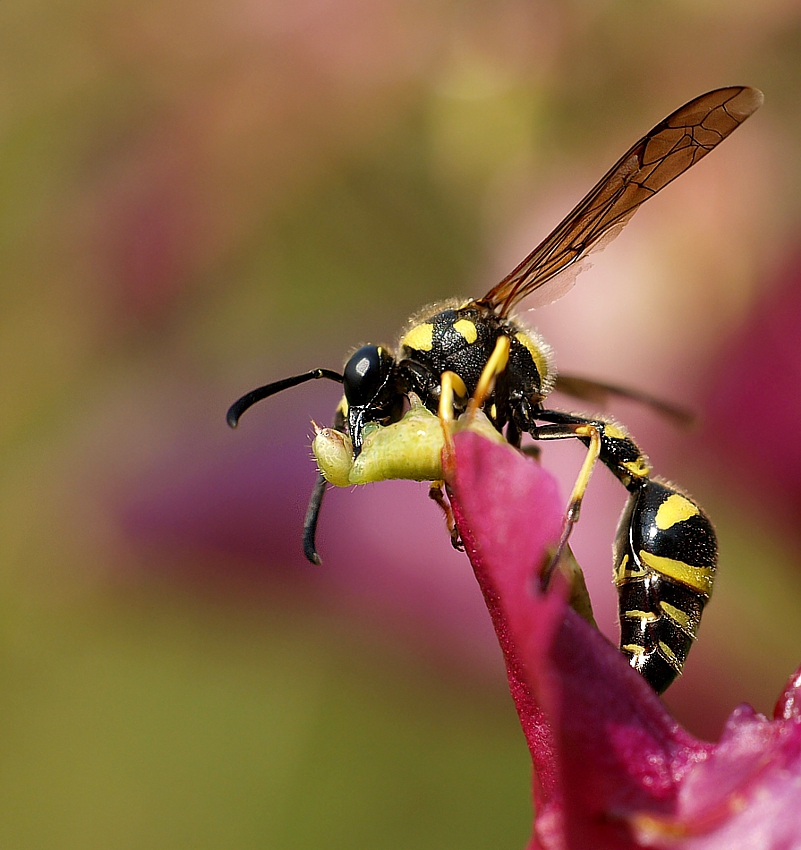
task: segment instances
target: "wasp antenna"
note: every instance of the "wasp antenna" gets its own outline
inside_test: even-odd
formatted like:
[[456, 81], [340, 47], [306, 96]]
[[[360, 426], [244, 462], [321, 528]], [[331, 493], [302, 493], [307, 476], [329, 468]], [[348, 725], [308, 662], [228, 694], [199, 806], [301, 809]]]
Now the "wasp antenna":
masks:
[[316, 549], [316, 530], [327, 481], [321, 473], [318, 477], [310, 498], [304, 523], [303, 532], [303, 548], [304, 554], [308, 561], [315, 565], [321, 565], [322, 561]]
[[254, 404], [270, 396], [308, 381], [323, 378], [342, 383], [344, 379], [342, 375], [332, 370], [324, 369], [316, 369], [306, 373], [281, 380], [250, 391], [235, 402], [228, 410], [226, 416], [226, 421], [231, 428], [236, 428], [241, 415]]

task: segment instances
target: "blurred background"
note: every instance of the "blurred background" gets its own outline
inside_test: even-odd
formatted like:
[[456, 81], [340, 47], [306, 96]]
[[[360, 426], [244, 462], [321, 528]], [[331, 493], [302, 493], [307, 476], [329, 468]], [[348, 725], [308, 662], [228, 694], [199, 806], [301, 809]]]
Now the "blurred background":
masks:
[[[759, 2], [415, 2], [408, 0], [253, 0], [102, 3], [5, 0], [0, 6], [0, 233], [3, 410], [0, 531], [0, 845], [9, 848], [420, 848], [523, 847], [531, 828], [529, 763], [485, 610], [465, 557], [453, 551], [424, 484], [394, 483], [328, 493], [318, 536], [324, 567], [311, 569], [300, 553], [301, 522], [315, 473], [309, 450], [310, 419], [329, 419], [339, 388], [315, 381], [249, 411], [236, 433], [223, 424], [226, 406], [252, 387], [319, 366], [337, 369], [361, 342], [395, 343], [408, 314], [437, 299], [484, 293], [531, 249], [635, 140], [688, 99], [718, 86], [748, 83], [765, 91], [765, 106], [706, 160], [648, 204], [563, 300], [526, 316], [553, 343], [563, 370], [644, 389], [697, 410], [703, 424], [687, 433], [628, 403], [614, 405], [661, 473], [694, 493], [718, 523], [721, 551], [720, 579], [684, 676], [666, 696], [678, 719], [696, 735], [715, 739], [734, 705], [746, 700], [766, 714], [801, 659], [801, 249], [801, 10], [794, 0]], [[626, 494], [604, 469], [596, 471], [574, 541], [603, 631], [617, 641], [610, 547]], [[543, 455], [568, 492], [583, 455], [575, 446], [549, 445]]]

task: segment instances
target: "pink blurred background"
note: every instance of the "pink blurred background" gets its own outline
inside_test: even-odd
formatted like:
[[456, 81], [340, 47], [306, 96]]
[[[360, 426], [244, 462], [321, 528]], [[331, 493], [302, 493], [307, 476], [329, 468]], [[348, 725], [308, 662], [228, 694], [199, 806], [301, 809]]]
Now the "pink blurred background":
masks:
[[[229, 402], [256, 385], [318, 366], [334, 368], [361, 342], [394, 342], [409, 313], [438, 298], [482, 294], [533, 247], [632, 142], [681, 103], [713, 87], [744, 83], [764, 89], [766, 105], [711, 156], [646, 206], [562, 301], [526, 316], [554, 346], [561, 369], [648, 390], [698, 410], [702, 426], [684, 433], [627, 402], [610, 408], [633, 432], [660, 474], [682, 484], [708, 508], [720, 531], [721, 575], [685, 674], [665, 697], [679, 720], [698, 736], [715, 737], [730, 709], [743, 700], [766, 712], [801, 657], [801, 449], [795, 436], [801, 421], [801, 98], [801, 11], [796, 3], [542, 3], [282, 2], [0, 4], [0, 253], [3, 268], [4, 456], [0, 518], [3, 686], [0, 773], [0, 843], [9, 847], [522, 847], [530, 827], [528, 764], [486, 614], [465, 556], [454, 552], [424, 485], [394, 483], [328, 494], [318, 537], [325, 566], [313, 570], [300, 554], [300, 528], [315, 469], [309, 455], [310, 418], [326, 422], [339, 396], [335, 386], [307, 385], [254, 408], [234, 434], [223, 423]], [[617, 640], [610, 546], [626, 494], [607, 472], [596, 471], [574, 539], [603, 632]], [[578, 447], [549, 445], [543, 457], [568, 492], [582, 458]]]

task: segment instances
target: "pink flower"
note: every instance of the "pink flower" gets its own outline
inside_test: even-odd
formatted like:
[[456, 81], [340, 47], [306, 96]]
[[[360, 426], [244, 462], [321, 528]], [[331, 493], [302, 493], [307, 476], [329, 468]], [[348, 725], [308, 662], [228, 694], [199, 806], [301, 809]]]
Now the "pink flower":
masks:
[[565, 582], [555, 582], [548, 594], [540, 594], [534, 576], [561, 529], [563, 505], [553, 480], [540, 466], [506, 446], [492, 444], [469, 432], [455, 436], [455, 463], [450, 485], [455, 516], [505, 655], [510, 688], [532, 756], [536, 815], [530, 850], [622, 850], [641, 847], [718, 849], [801, 848], [801, 671], [791, 679], [770, 720], [743, 705], [733, 712], [717, 745], [696, 739], [681, 728], [643, 679], [630, 667], [622, 654], [566, 604]]

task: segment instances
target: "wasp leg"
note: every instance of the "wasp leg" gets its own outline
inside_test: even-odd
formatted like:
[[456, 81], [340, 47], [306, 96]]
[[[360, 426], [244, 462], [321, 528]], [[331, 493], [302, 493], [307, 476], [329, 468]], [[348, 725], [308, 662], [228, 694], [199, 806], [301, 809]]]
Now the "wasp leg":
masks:
[[[477, 410], [481, 409], [493, 390], [496, 379], [506, 368], [509, 356], [510, 344], [508, 337], [500, 335], [495, 347], [482, 371], [474, 394], [468, 401], [466, 414], [468, 418], [474, 415]], [[449, 427], [454, 418], [454, 404], [456, 394], [462, 398], [467, 397], [467, 389], [461, 376], [449, 370], [442, 373], [438, 414], [446, 433], [446, 445], [450, 440]], [[517, 439], [519, 443], [519, 432], [515, 424]]]
[[510, 348], [510, 342], [508, 336], [502, 335], [497, 338], [495, 347], [481, 373], [475, 392], [468, 402], [467, 416], [471, 417], [477, 410], [481, 409], [493, 390], [497, 377], [504, 372], [508, 363]]
[[541, 455], [541, 450], [539, 446], [533, 443], [529, 443], [525, 445], [521, 445], [522, 432], [513, 418], [507, 424], [506, 439], [509, 444], [520, 451], [525, 455], [535, 460], [539, 460]]
[[522, 433], [513, 419], [510, 419], [506, 427], [506, 439], [509, 444], [516, 448], [521, 449], [521, 443]]
[[[467, 396], [467, 388], [460, 376], [447, 369], [441, 376], [440, 398], [438, 409], [438, 415], [442, 425], [444, 438], [443, 459], [443, 469], [449, 469], [453, 463], [453, 450], [452, 429], [456, 396], [463, 398]], [[508, 363], [510, 344], [508, 337], [502, 335], [498, 339], [492, 354], [483, 369], [478, 382], [475, 394], [469, 399], [466, 417], [475, 416], [475, 411], [481, 409], [487, 397], [491, 394], [498, 375], [502, 374]], [[445, 513], [452, 544], [457, 550], [463, 550], [463, 545], [456, 529], [452, 511], [446, 502], [440, 482], [432, 482], [429, 495], [441, 508]], [[520, 433], [515, 426], [509, 426], [514, 428], [513, 437], [519, 445]]]
[[[567, 428], [572, 426], [591, 425], [598, 429], [601, 435], [601, 445], [599, 458], [628, 490], [632, 490], [640, 486], [651, 475], [651, 468], [646, 457], [623, 428], [611, 421], [601, 418], [591, 419], [558, 411], [540, 409], [533, 413], [534, 419], [543, 420]], [[574, 436], [588, 446], [587, 436], [574, 431]], [[535, 437], [539, 429], [535, 427], [526, 429]]]
[[[304, 555], [311, 564], [321, 565], [322, 561], [317, 551], [316, 542], [316, 533], [320, 513], [327, 483], [322, 473], [319, 474], [311, 494], [304, 520], [302, 542]], [[346, 431], [346, 422], [344, 412], [344, 397], [336, 410], [332, 427], [339, 431]]]
[[467, 389], [461, 377], [452, 371], [446, 371], [441, 374], [440, 398], [438, 408], [438, 415], [442, 428], [444, 440], [442, 455], [443, 468], [451, 468], [453, 461], [453, 452], [452, 429], [454, 418], [455, 396], [459, 396], [463, 398], [467, 395]]
[[[450, 425], [454, 419], [455, 400], [457, 396], [464, 399], [467, 395], [467, 389], [461, 377], [453, 371], [446, 371], [441, 374], [440, 398], [438, 408], [438, 415], [441, 422]], [[446, 437], [449, 436], [446, 432]]]
[[445, 495], [442, 481], [435, 481], [430, 483], [429, 490], [429, 497], [438, 505], [445, 515], [446, 525], [450, 535], [451, 543], [454, 549], [460, 551], [464, 551], [464, 546], [456, 526], [455, 521], [451, 507]]
[[[461, 377], [448, 369], [442, 373], [438, 415], [442, 424], [444, 437], [443, 468], [451, 468], [453, 460], [452, 425], [454, 420], [455, 394], [463, 398], [467, 396], [467, 389]], [[466, 420], [470, 421], [476, 411], [481, 409], [493, 390], [497, 377], [505, 371], [508, 362], [510, 346], [508, 337], [502, 335], [497, 338], [495, 347], [480, 375], [475, 393], [469, 398], [465, 415]]]
[[594, 467], [601, 454], [602, 436], [601, 427], [591, 422], [546, 425], [531, 430], [532, 437], [539, 440], [548, 440], [578, 438], [588, 442], [588, 451], [575, 483], [567, 506], [562, 534], [553, 555], [542, 571], [540, 577], [542, 591], [546, 589], [567, 545], [573, 527], [579, 518], [582, 501]]
[[[697, 632], [703, 610], [711, 594], [717, 566], [717, 541], [711, 522], [697, 503], [672, 485], [651, 476], [651, 468], [646, 458], [628, 434], [615, 423], [593, 420], [601, 435], [600, 459], [631, 493], [619, 524], [614, 549], [614, 581], [618, 591], [621, 629], [620, 648], [633, 666], [658, 693], [662, 693], [680, 674]], [[586, 419], [557, 411], [538, 410], [535, 417], [562, 427], [586, 424]], [[531, 428], [532, 436], [547, 438], [544, 429]], [[587, 445], [588, 437], [576, 431], [574, 435]]]

